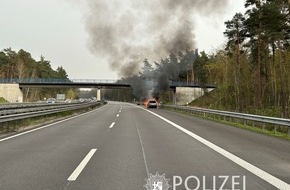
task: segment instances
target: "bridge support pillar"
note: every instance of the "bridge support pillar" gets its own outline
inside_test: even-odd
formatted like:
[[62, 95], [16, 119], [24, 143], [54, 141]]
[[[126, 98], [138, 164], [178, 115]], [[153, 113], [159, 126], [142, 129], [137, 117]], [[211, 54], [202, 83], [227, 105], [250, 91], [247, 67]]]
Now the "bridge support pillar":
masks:
[[11, 84], [6, 84], [2, 83], [1, 85], [0, 83], [0, 97], [2, 97], [8, 101], [8, 102], [12, 103], [21, 102], [19, 103], [23, 102], [23, 94], [19, 87], [19, 84], [15, 83]]
[[98, 88], [97, 91], [97, 101], [101, 101], [101, 88]]
[[175, 106], [177, 104], [176, 95], [176, 88], [174, 88], [173, 91], [173, 102]]

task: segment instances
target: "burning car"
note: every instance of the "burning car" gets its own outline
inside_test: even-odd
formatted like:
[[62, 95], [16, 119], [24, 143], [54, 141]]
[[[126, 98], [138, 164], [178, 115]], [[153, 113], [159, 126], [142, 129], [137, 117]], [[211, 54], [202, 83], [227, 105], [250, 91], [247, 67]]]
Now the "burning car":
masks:
[[145, 101], [144, 104], [146, 108], [157, 108], [158, 107], [158, 103], [156, 99], [149, 99]]

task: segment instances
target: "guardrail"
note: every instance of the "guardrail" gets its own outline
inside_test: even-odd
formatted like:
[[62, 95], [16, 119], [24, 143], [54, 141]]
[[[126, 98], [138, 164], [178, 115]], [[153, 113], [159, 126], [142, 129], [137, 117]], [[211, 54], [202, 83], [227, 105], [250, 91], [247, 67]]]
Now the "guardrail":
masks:
[[0, 105], [0, 123], [2, 123], [12, 121], [29, 118], [35, 117], [52, 114], [67, 111], [75, 110], [90, 107], [101, 105], [101, 103], [99, 102], [86, 102], [84, 103], [62, 103], [48, 104], [44, 103], [26, 104], [8, 104]]
[[[230, 118], [230, 121], [233, 122], [240, 123], [241, 119], [244, 125], [245, 123], [246, 125], [246, 121], [258, 122], [264, 124], [272, 124], [280, 126], [287, 126], [288, 128], [288, 135], [290, 135], [290, 119], [279, 118], [273, 117], [261, 116], [257, 115], [247, 114], [235, 112], [222, 111], [218, 110], [200, 108], [196, 108], [187, 106], [167, 105], [162, 105], [161, 107], [169, 108], [173, 109], [187, 112], [192, 114], [201, 115], [213, 115], [214, 119], [216, 117], [223, 117], [223, 119]], [[232, 120], [236, 118], [236, 121]], [[276, 131], [276, 127], [275, 125], [275, 129]]]

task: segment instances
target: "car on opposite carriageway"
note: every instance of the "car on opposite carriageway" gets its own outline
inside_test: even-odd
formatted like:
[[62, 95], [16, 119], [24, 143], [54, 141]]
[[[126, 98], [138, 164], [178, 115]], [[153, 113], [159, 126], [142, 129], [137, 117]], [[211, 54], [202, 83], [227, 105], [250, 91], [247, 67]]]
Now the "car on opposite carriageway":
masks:
[[48, 98], [46, 102], [47, 103], [52, 104], [56, 103], [56, 99], [54, 98]]

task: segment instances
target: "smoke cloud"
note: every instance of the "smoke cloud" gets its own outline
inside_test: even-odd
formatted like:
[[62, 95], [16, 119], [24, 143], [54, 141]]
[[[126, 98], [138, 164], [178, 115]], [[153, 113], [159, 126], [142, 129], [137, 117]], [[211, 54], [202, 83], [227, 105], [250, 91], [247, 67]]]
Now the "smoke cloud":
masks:
[[89, 34], [89, 45], [90, 49], [95, 55], [105, 57], [109, 62], [111, 68], [118, 73], [120, 77], [129, 77], [137, 74], [141, 67], [145, 57], [151, 60], [159, 60], [160, 58], [179, 51], [183, 51], [195, 48], [194, 21], [196, 15], [200, 15], [208, 17], [218, 16], [222, 13], [230, 0], [161, 0], [157, 1], [149, 0], [87, 0], [88, 7], [88, 11], [85, 16], [85, 20], [86, 28]]

